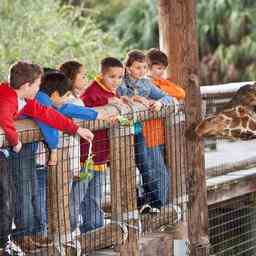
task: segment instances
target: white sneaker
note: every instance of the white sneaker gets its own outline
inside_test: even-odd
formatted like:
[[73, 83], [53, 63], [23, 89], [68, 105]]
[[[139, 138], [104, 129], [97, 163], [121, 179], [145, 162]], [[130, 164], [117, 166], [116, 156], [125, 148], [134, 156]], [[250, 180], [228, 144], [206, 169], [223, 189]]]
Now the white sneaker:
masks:
[[160, 212], [161, 211], [157, 208], [154, 208], [149, 205], [150, 204], [146, 204], [142, 206], [140, 210], [139, 209], [140, 214], [156, 214]]
[[6, 256], [10, 255], [11, 256], [25, 256], [25, 254], [18, 245], [16, 245], [13, 241], [9, 240], [6, 244], [4, 250], [4, 254], [2, 255]]

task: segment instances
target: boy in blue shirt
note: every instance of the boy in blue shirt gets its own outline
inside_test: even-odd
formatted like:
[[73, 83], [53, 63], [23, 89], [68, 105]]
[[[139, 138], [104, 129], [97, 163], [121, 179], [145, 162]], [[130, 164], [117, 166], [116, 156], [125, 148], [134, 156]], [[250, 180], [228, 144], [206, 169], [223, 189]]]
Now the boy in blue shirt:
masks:
[[[45, 75], [36, 98], [42, 105], [49, 106], [56, 108], [59, 112], [68, 117], [86, 120], [107, 119], [107, 115], [101, 114], [91, 108], [87, 108], [83, 106], [70, 103], [72, 95], [72, 83], [62, 72], [54, 70], [56, 71], [49, 72]], [[58, 130], [54, 129], [51, 127], [40, 122], [37, 123], [51, 152], [50, 163], [51, 165], [56, 163], [55, 154], [58, 147], [64, 146], [68, 143], [72, 146], [72, 148], [69, 153], [69, 162], [70, 164], [69, 169], [73, 172], [71, 176], [73, 177], [79, 177], [79, 173], [81, 168], [80, 163], [80, 141], [77, 137], [68, 138], [68, 142], [66, 140], [64, 136], [60, 141], [60, 136]], [[43, 165], [41, 168], [37, 170], [37, 175], [38, 187], [36, 198], [36, 203], [35, 203], [37, 215], [40, 220], [40, 232], [46, 232], [47, 224], [47, 197], [46, 193], [47, 189], [47, 171]], [[70, 209], [71, 213], [70, 219], [71, 223], [71, 230], [75, 229], [78, 223], [78, 214], [76, 214], [74, 209]], [[80, 182], [80, 187], [79, 191], [80, 195], [75, 196], [82, 199], [86, 190], [87, 181]], [[75, 207], [74, 202], [70, 202], [71, 208]], [[71, 195], [71, 199], [74, 199], [74, 195]]]

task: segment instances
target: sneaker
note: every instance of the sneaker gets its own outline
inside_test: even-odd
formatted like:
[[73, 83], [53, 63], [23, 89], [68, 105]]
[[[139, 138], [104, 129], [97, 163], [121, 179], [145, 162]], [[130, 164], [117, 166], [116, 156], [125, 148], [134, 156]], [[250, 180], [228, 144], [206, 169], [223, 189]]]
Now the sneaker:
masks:
[[3, 254], [1, 255], [6, 256], [25, 256], [25, 254], [20, 247], [13, 242], [14, 241], [9, 240], [6, 244], [3, 250]]
[[139, 209], [140, 214], [153, 214], [153, 215], [158, 213], [161, 211], [157, 208], [154, 208], [152, 207], [148, 204], [144, 204], [140, 209], [140, 211]]

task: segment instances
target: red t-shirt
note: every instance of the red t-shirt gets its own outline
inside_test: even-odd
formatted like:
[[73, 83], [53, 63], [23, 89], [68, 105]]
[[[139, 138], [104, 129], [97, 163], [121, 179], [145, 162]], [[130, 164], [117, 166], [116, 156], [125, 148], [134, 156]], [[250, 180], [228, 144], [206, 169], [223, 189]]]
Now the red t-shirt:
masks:
[[27, 100], [25, 105], [19, 112], [18, 107], [18, 97], [16, 91], [10, 87], [7, 83], [2, 83], [0, 86], [0, 126], [3, 130], [10, 146], [16, 146], [19, 140], [17, 131], [13, 122], [21, 116], [31, 117], [47, 124], [57, 129], [70, 134], [76, 134], [78, 127], [72, 120], [67, 118], [53, 109], [48, 107], [43, 106], [35, 100]]
[[[108, 99], [116, 96], [115, 94], [104, 86], [100, 80], [100, 78], [96, 78], [98, 79], [94, 80], [81, 97], [86, 107], [96, 107], [103, 106], [108, 104]], [[110, 147], [108, 133], [107, 129], [103, 129], [94, 132], [95, 137], [93, 141], [92, 150], [94, 156], [93, 160], [95, 164], [105, 164], [109, 159], [109, 149]], [[88, 151], [88, 144], [85, 140], [81, 140], [81, 161], [83, 162], [87, 159]]]

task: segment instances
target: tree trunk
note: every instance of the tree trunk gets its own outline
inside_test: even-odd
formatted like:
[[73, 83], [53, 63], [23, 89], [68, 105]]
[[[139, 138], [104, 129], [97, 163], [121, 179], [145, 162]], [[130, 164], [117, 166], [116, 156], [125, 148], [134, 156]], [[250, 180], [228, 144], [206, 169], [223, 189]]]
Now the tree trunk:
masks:
[[[198, 47], [196, 25], [196, 0], [159, 0], [159, 15], [160, 37], [160, 45], [164, 52], [168, 55], [169, 63], [168, 75], [172, 81], [182, 86], [186, 91], [186, 100], [185, 104], [186, 118], [186, 130], [191, 129], [201, 120], [201, 102], [200, 89], [198, 80], [199, 74], [199, 62]], [[209, 246], [208, 237], [208, 211], [207, 204], [206, 181], [204, 169], [204, 159], [202, 142], [195, 136], [190, 136], [186, 141], [186, 151], [185, 155], [186, 165], [186, 177], [187, 191], [189, 198], [188, 206], [189, 210], [188, 215], [188, 230], [191, 249], [191, 255], [207, 255]]]

